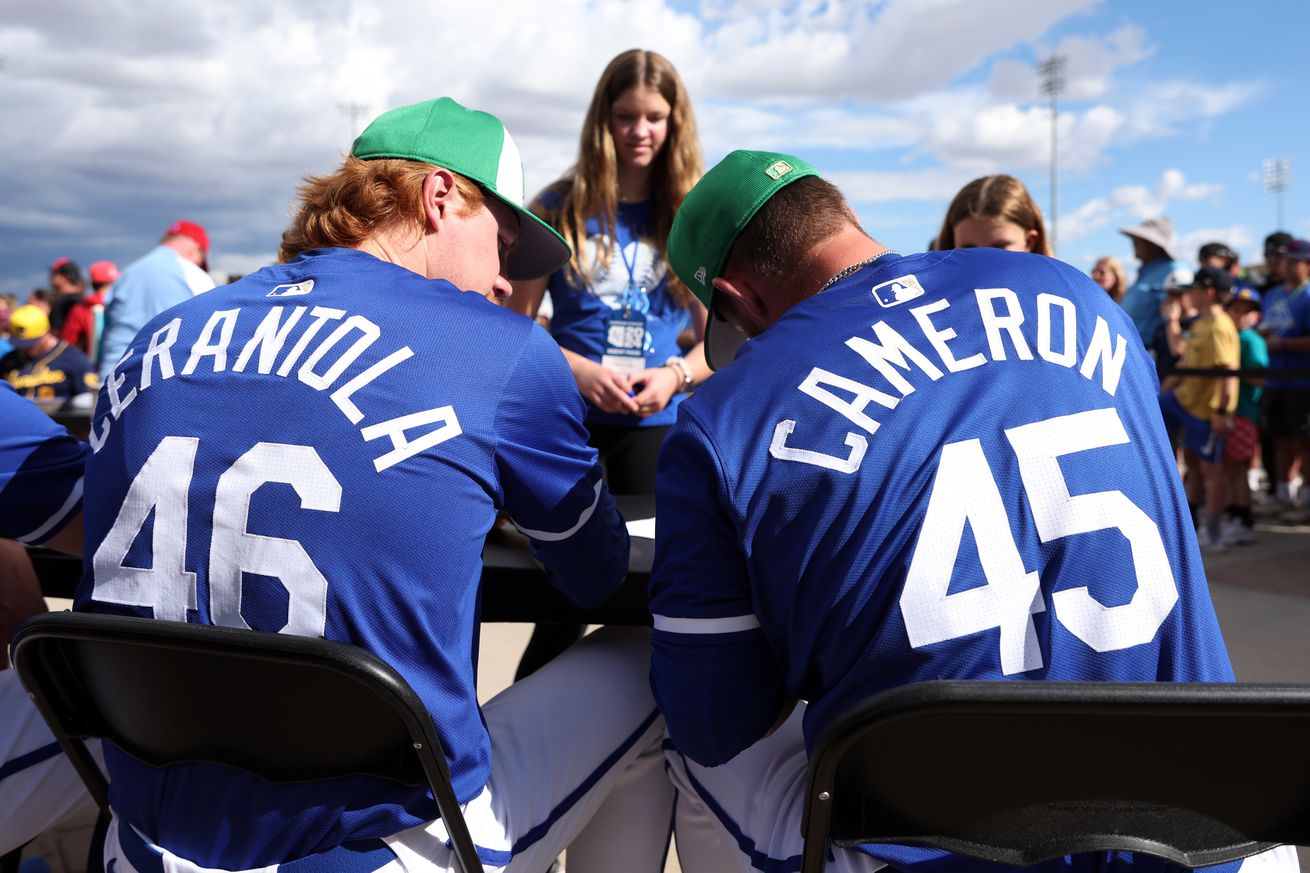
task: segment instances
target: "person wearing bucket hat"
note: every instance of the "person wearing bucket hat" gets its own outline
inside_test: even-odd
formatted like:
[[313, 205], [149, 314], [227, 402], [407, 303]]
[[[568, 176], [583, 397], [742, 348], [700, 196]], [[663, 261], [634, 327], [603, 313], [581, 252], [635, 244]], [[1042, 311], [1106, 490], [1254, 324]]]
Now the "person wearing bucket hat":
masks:
[[[617, 588], [627, 571], [629, 537], [586, 438], [583, 403], [558, 345], [536, 324], [487, 300], [509, 293], [509, 281], [554, 271], [570, 256], [563, 239], [521, 207], [523, 170], [514, 141], [498, 118], [443, 98], [392, 109], [369, 123], [337, 170], [306, 179], [277, 263], [173, 307], [149, 322], [116, 362], [93, 421], [85, 517], [91, 570], [78, 592], [75, 608], [317, 636], [364, 647], [397, 668], [431, 711], [472, 836], [489, 867], [540, 873], [570, 844], [570, 869], [658, 871], [664, 862], [672, 795], [660, 754], [663, 731], [647, 682], [649, 631], [605, 628], [479, 708], [475, 680], [482, 546], [502, 511], [524, 533], [555, 586], [579, 603], [599, 603]], [[239, 770], [183, 765], [162, 772], [112, 750], [105, 757], [116, 794], [106, 857], [135, 858], [165, 848], [192, 869], [245, 870], [306, 859], [316, 869], [449, 870], [453, 862], [434, 803], [424, 789], [339, 779], [273, 786]], [[136, 542], [154, 504], [154, 558], [137, 556]], [[181, 576], [136, 568], [186, 567]]]
[[[717, 374], [684, 403], [659, 459], [657, 541], [650, 590], [654, 629], [651, 680], [672, 740], [665, 752], [678, 796], [676, 839], [685, 873], [786, 868], [800, 854], [807, 749], [849, 706], [885, 688], [935, 678], [989, 679], [1232, 681], [1232, 675], [1159, 410], [1154, 370], [1130, 320], [1088, 276], [1056, 259], [1031, 253], [972, 248], [902, 256], [865, 234], [838, 190], [799, 157], [771, 152], [735, 151], [710, 170], [684, 200], [669, 236], [669, 262], [711, 312], [706, 349]], [[831, 849], [827, 870], [976, 870], [968, 859], [933, 850], [874, 845]], [[1131, 859], [1073, 858], [1037, 866], [1051, 871], [1099, 861], [1129, 871]], [[1084, 517], [1086, 500], [1102, 507]]]
[[1140, 263], [1138, 275], [1121, 300], [1121, 305], [1134, 322], [1144, 345], [1149, 348], [1162, 322], [1161, 307], [1166, 295], [1166, 289], [1171, 279], [1178, 280], [1178, 274], [1189, 269], [1174, 256], [1174, 234], [1172, 224], [1168, 217], [1163, 216], [1146, 220], [1138, 225], [1122, 228], [1118, 231], [1132, 240], [1134, 256]]
[[[139, 330], [155, 316], [171, 307], [213, 288], [215, 283], [207, 272], [210, 247], [208, 232], [192, 221], [180, 220], [171, 223], [166, 229], [158, 245], [123, 269], [103, 302], [103, 329], [98, 340], [97, 365], [102, 379], [106, 379]], [[96, 347], [88, 345], [88, 355]]]

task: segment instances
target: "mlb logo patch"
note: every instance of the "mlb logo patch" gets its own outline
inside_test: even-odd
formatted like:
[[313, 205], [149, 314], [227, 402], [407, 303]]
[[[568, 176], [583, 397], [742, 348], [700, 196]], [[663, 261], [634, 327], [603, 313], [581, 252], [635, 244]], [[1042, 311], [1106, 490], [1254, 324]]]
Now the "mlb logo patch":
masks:
[[315, 283], [313, 279], [309, 279], [302, 282], [296, 283], [282, 284], [274, 287], [266, 296], [271, 297], [277, 297], [298, 296], [307, 294], [311, 292]]
[[794, 168], [791, 164], [784, 160], [780, 160], [767, 167], [765, 171], [768, 176], [775, 181], [779, 180], [792, 171]]
[[924, 295], [925, 291], [914, 275], [907, 275], [890, 280], [873, 287], [872, 294], [881, 306], [890, 307], [905, 303]]

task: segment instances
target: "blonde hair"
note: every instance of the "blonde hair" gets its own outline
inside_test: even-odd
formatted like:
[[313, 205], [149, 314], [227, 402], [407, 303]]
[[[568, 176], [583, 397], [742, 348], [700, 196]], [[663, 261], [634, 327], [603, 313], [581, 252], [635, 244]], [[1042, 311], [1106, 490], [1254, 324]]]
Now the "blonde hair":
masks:
[[958, 192], [947, 211], [936, 245], [938, 250], [955, 249], [954, 227], [969, 217], [1000, 218], [1013, 222], [1026, 232], [1037, 231], [1037, 238], [1031, 250], [1035, 253], [1052, 256], [1041, 212], [1022, 182], [1016, 178], [1005, 174], [997, 174], [976, 179], [968, 183]]
[[1120, 261], [1112, 256], [1105, 256], [1098, 259], [1092, 269], [1092, 273], [1098, 268], [1103, 267], [1111, 272], [1115, 278], [1114, 286], [1106, 291], [1116, 303], [1122, 299], [1128, 288], [1127, 275]]
[[[554, 226], [569, 243], [574, 253], [569, 268], [576, 277], [584, 276], [590, 266], [608, 267], [613, 253], [610, 249], [597, 252], [598, 265], [583, 264], [587, 218], [597, 217], [614, 240], [618, 201], [617, 157], [610, 126], [613, 103], [629, 89], [641, 86], [657, 91], [670, 105], [667, 137], [653, 165], [650, 183], [651, 203], [650, 240], [663, 252], [676, 210], [704, 171], [691, 100], [673, 65], [657, 52], [635, 49], [617, 55], [607, 66], [596, 85], [581, 131], [578, 159], [573, 167], [544, 193], [558, 195], [558, 207], [546, 209], [539, 198], [533, 210]], [[686, 307], [691, 300], [691, 294], [669, 269], [669, 289], [675, 301]]]
[[[348, 155], [342, 165], [333, 173], [321, 176], [306, 176], [299, 190], [300, 202], [290, 227], [283, 233], [279, 255], [280, 262], [288, 262], [306, 250], [329, 247], [354, 248], [378, 233], [392, 231], [422, 233], [426, 225], [423, 209], [423, 185], [428, 175], [438, 168], [427, 163], [398, 159], [363, 160]], [[460, 214], [472, 214], [484, 205], [484, 194], [476, 184], [457, 174], [453, 174], [465, 204]]]

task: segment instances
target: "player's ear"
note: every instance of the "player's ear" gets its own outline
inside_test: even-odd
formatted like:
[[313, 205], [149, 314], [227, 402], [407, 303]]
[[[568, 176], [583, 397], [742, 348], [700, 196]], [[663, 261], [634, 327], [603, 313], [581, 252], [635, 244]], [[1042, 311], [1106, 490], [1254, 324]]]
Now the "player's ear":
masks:
[[1030, 229], [1026, 234], [1026, 250], [1029, 252], [1034, 252], [1038, 244], [1040, 234], [1037, 229]]
[[715, 278], [712, 283], [716, 293], [715, 306], [723, 317], [750, 336], [758, 336], [769, 324], [762, 301], [748, 278], [740, 277], [731, 279], [720, 276]]
[[436, 168], [426, 176], [423, 183], [422, 194], [423, 207], [428, 230], [437, 231], [453, 198], [458, 197], [454, 176], [450, 171], [443, 168]]

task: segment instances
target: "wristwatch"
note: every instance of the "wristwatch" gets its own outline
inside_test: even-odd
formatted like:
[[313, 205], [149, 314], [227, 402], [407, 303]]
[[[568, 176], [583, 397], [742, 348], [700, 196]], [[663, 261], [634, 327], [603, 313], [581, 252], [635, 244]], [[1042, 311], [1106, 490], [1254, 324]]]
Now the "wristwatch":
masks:
[[681, 377], [681, 383], [677, 390], [680, 394], [688, 391], [694, 386], [694, 381], [689, 367], [683, 357], [679, 356], [671, 356], [664, 362], [663, 366], [671, 367], [678, 371]]

